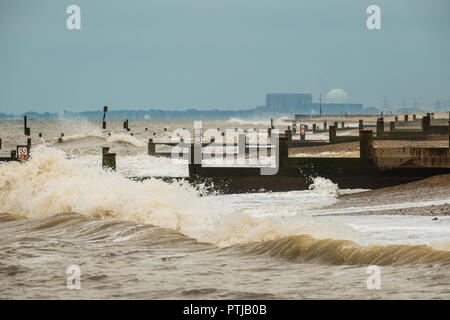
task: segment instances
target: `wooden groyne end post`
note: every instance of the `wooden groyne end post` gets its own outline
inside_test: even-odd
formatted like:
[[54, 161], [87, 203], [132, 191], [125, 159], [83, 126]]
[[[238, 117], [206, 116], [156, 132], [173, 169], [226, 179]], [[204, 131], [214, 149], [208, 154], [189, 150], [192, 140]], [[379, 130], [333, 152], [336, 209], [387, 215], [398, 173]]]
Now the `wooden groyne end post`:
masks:
[[103, 117], [102, 128], [105, 129], [106, 129], [106, 112], [108, 111], [108, 107], [106, 106], [104, 106], [103, 109]]
[[430, 114], [428, 113], [426, 117], [425, 115], [422, 119], [422, 129], [425, 134], [428, 134], [431, 130]]
[[[116, 170], [116, 153], [103, 153], [103, 147], [102, 149], [102, 168], [108, 168], [114, 170]], [[109, 147], [108, 150], [109, 152]]]
[[390, 132], [393, 132], [395, 129], [395, 121], [390, 121], [389, 125], [390, 123]]
[[361, 118], [359, 121], [359, 125], [358, 126], [359, 130], [363, 130], [364, 128], [363, 120]]
[[367, 159], [371, 159], [373, 155], [373, 134], [372, 130], [360, 130], [359, 132], [360, 144], [360, 159], [367, 160]]
[[155, 143], [154, 143], [152, 138], [150, 138], [148, 144], [148, 155], [153, 155], [157, 152], [156, 151]]
[[383, 137], [384, 135], [384, 120], [383, 118], [379, 118], [377, 119], [376, 132], [376, 136], [379, 137]]
[[27, 127], [27, 117], [25, 114], [24, 119], [24, 135], [29, 136], [30, 136], [30, 129], [31, 128]]
[[336, 132], [337, 128], [334, 124], [333, 126], [329, 126], [329, 142], [332, 144], [336, 142]]

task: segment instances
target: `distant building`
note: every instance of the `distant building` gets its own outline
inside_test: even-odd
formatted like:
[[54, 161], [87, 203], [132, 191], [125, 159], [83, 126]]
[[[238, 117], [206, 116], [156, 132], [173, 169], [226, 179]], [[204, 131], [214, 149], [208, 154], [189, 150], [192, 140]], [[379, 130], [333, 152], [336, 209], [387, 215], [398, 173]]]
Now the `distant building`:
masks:
[[361, 114], [366, 112], [363, 109], [363, 105], [358, 103], [320, 103], [312, 101], [312, 94], [298, 94], [271, 93], [266, 95], [266, 114], [290, 114], [294, 113], [301, 114], [320, 114], [320, 104], [322, 107], [322, 115], [333, 114], [335, 115], [348, 113], [349, 114]]
[[266, 97], [266, 112], [275, 113], [294, 113], [300, 110], [302, 105], [308, 104], [312, 104], [312, 94], [297, 94], [273, 93], [269, 93]]

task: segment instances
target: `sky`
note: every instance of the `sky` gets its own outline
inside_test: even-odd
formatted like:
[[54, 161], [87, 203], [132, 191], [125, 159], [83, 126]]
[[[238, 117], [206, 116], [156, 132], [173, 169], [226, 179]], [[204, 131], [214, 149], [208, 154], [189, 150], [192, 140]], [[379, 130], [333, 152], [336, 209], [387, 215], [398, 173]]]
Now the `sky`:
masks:
[[[399, 105], [404, 97], [409, 104], [416, 100], [419, 106], [432, 103], [439, 98], [450, 99], [450, 1], [446, 0], [340, 0], [94, 0], [0, 0], [0, 113], [19, 113], [29, 111], [48, 112], [96, 110], [107, 104], [111, 109], [145, 109], [156, 108], [174, 110], [187, 108], [236, 110], [264, 105], [266, 93], [311, 93], [315, 101], [331, 89], [340, 88], [348, 93], [350, 102], [359, 102], [365, 105], [381, 105], [385, 96], [390, 106]], [[374, 4], [381, 8], [381, 30], [369, 30], [366, 25], [367, 7]], [[66, 27], [67, 7], [73, 4], [81, 9], [81, 30], [70, 30]]]

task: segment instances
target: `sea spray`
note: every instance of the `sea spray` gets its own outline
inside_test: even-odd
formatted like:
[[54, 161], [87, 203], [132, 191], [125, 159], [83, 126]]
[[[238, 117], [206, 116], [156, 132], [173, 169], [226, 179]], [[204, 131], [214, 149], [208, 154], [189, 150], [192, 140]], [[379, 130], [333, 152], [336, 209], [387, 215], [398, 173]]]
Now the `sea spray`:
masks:
[[334, 183], [330, 180], [325, 178], [319, 177], [315, 177], [314, 179], [313, 177], [313, 182], [309, 187], [309, 189], [314, 191], [316, 192], [328, 194], [334, 196], [338, 196], [339, 194], [339, 189], [338, 185]]
[[144, 142], [138, 138], [129, 134], [119, 133], [112, 133], [112, 135], [106, 139], [108, 142], [117, 143], [129, 144], [138, 147], [146, 146]]
[[301, 233], [301, 224], [294, 225], [285, 223], [273, 218], [258, 219], [241, 212], [226, 213], [221, 211], [220, 207], [211, 207], [210, 203], [203, 201], [195, 189], [186, 184], [170, 183], [155, 179], [139, 182], [130, 180], [114, 172], [105, 171], [100, 168], [83, 166], [77, 159], [67, 159], [63, 151], [42, 146], [33, 149], [31, 160], [24, 163], [11, 163], [0, 168], [0, 212], [7, 212], [13, 214], [22, 214], [28, 217], [45, 217], [64, 212], [79, 212], [89, 217], [107, 219], [122, 219], [152, 224], [177, 230], [200, 241], [223, 245], [275, 239], [288, 235]]

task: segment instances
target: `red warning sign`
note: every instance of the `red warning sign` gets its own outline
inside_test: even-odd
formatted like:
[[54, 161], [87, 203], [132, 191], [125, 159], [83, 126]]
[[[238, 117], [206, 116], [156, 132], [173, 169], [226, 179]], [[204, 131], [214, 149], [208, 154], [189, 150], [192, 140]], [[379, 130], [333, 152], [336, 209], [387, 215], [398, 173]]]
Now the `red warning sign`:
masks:
[[18, 147], [17, 151], [18, 155], [18, 160], [21, 161], [26, 161], [28, 158], [28, 148], [26, 147]]

